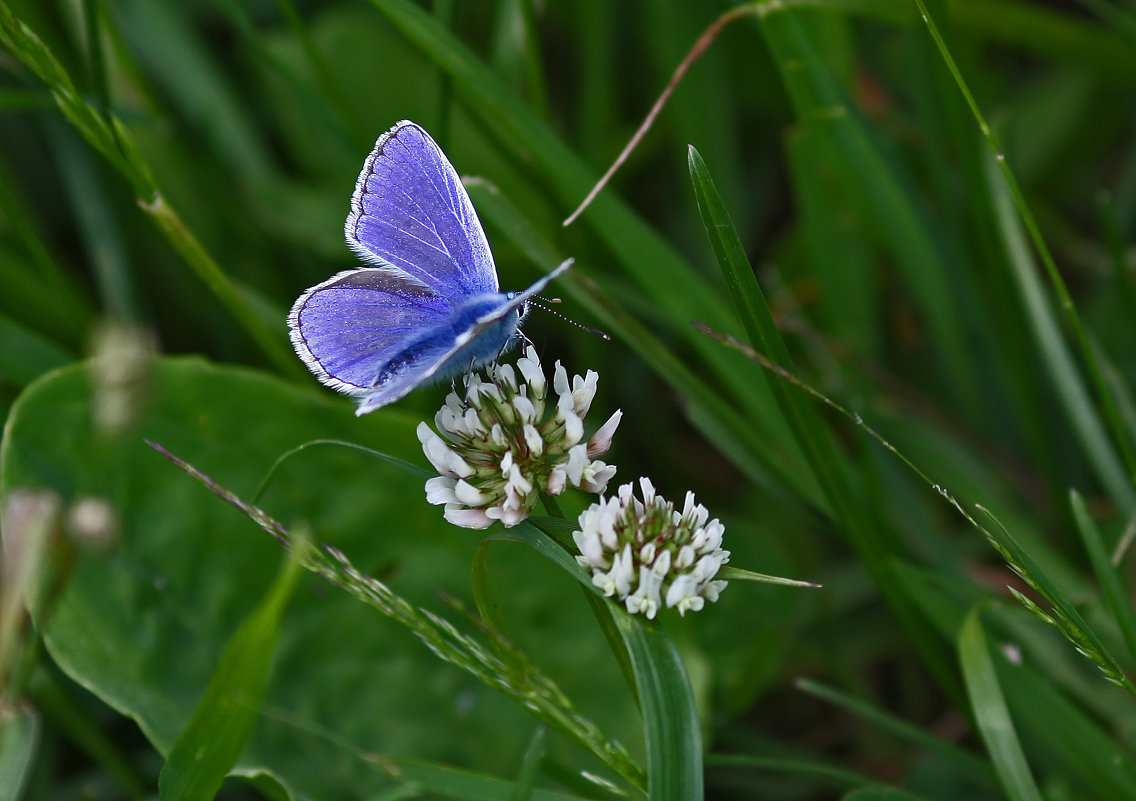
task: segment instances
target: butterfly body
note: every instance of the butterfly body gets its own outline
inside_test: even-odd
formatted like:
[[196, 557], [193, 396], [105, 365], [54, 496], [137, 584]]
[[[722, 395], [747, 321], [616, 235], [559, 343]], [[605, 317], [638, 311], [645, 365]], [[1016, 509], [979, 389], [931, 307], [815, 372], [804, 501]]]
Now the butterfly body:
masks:
[[528, 300], [571, 264], [566, 262], [525, 291], [500, 293], [491, 252], [477, 216], [455, 170], [424, 129], [405, 120], [379, 138], [358, 179], [344, 231], [349, 245], [370, 265], [342, 272], [305, 291], [295, 302], [288, 319], [294, 349], [322, 383], [359, 399], [358, 415], [396, 401], [418, 386], [457, 375], [491, 362], [520, 338], [519, 328]]

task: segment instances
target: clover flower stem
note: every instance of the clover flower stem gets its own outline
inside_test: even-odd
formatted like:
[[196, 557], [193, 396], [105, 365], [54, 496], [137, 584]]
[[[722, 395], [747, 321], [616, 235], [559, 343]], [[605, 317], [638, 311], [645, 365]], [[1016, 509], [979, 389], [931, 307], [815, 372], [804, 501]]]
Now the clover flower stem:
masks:
[[564, 514], [556, 498], [548, 493], [541, 492], [540, 497], [543, 505], [548, 515], [555, 518], [561, 519], [565, 519]]

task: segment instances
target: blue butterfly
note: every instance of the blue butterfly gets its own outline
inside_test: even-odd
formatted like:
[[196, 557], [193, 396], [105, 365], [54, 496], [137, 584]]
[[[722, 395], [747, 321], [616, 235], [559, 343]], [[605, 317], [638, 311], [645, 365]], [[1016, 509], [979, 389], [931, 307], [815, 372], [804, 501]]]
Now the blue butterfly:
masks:
[[494, 262], [482, 226], [456, 171], [430, 136], [414, 122], [401, 121], [378, 139], [357, 180], [344, 230], [347, 243], [369, 266], [343, 271], [303, 292], [287, 317], [294, 350], [322, 383], [358, 399], [357, 416], [394, 402], [425, 383], [452, 377], [490, 363], [520, 339], [519, 327], [531, 298], [572, 264], [568, 260], [524, 291], [500, 293]]

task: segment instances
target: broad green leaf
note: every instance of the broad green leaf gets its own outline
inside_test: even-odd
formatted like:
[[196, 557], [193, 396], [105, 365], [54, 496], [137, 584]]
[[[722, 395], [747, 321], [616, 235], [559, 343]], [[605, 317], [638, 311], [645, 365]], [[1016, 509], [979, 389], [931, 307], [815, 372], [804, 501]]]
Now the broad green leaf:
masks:
[[[414, 433], [418, 418], [390, 409], [357, 419], [349, 403], [321, 389], [301, 390], [252, 371], [220, 367], [195, 359], [169, 359], [156, 363], [147, 410], [132, 432], [116, 439], [91, 428], [91, 388], [86, 365], [63, 368], [32, 384], [13, 406], [0, 456], [3, 485], [52, 488], [67, 500], [91, 494], [109, 498], [121, 518], [120, 542], [112, 552], [81, 560], [50, 618], [41, 622], [48, 651], [62, 670], [136, 722], [159, 751], [167, 754], [190, 717], [229, 635], [270, 584], [281, 549], [253, 524], [143, 444], [143, 437], [163, 444], [239, 494], [250, 497], [277, 456], [313, 439], [349, 440], [417, 464], [426, 463]], [[438, 661], [416, 638], [329, 585], [313, 581], [302, 584], [282, 623], [274, 673], [256, 729], [233, 772], [248, 776], [271, 774], [296, 795], [364, 799], [391, 784], [368, 754], [398, 752], [513, 776], [533, 723], [529, 714], [464, 674]], [[285, 462], [261, 497], [261, 507], [283, 522], [307, 521], [319, 542], [333, 545], [413, 602], [439, 611], [438, 590], [469, 599], [469, 569], [480, 538], [443, 523], [440, 509], [426, 504], [421, 481], [354, 449], [312, 448]], [[633, 703], [571, 580], [525, 548], [501, 548], [493, 564], [508, 593], [511, 627], [541, 665], [607, 735], [634, 746], [639, 740]]]

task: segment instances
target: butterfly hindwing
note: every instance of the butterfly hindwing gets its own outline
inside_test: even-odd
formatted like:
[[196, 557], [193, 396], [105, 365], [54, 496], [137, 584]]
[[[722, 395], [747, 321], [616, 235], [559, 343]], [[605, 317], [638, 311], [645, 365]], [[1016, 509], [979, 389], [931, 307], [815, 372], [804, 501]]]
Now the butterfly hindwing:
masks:
[[361, 256], [380, 268], [395, 269], [446, 297], [459, 298], [474, 294], [498, 291], [498, 281], [487, 239], [460, 178], [438, 146], [420, 126], [405, 120], [379, 138], [358, 179], [345, 229], [348, 244]]
[[423, 332], [446, 329], [454, 308], [453, 302], [394, 272], [370, 268], [342, 272], [305, 292], [295, 303], [289, 316], [291, 337], [298, 354], [323, 383], [348, 394], [363, 395], [370, 393], [391, 362], [402, 358]]

